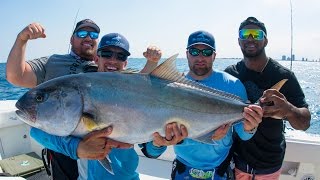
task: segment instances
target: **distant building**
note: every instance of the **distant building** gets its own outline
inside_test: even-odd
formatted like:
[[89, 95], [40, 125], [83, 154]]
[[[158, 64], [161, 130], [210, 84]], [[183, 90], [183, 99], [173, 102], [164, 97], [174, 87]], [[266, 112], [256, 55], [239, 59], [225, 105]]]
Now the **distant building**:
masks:
[[283, 55], [281, 60], [286, 60], [286, 56], [284, 55]]
[[[295, 61], [295, 55], [293, 53], [292, 57], [292, 61]], [[291, 57], [288, 56], [287, 59], [289, 62], [291, 59]]]

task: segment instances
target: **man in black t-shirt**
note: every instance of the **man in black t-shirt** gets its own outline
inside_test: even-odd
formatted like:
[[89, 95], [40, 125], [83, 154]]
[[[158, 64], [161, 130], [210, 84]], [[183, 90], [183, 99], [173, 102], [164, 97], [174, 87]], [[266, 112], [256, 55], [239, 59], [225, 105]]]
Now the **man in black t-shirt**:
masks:
[[[264, 24], [253, 17], [249, 17], [242, 22], [239, 28], [239, 36], [238, 41], [244, 57], [243, 60], [234, 65], [227, 67], [225, 71], [240, 79], [245, 86], [248, 95], [248, 99], [253, 103], [259, 100], [264, 110], [264, 117], [255, 134], [249, 141], [242, 141], [236, 134], [234, 143], [235, 153], [234, 158], [236, 167], [235, 170], [236, 179], [279, 179], [286, 146], [284, 134], [284, 121], [288, 121], [294, 129], [305, 130], [309, 128], [311, 116], [305, 98], [304, 94], [293, 72], [279, 64], [278, 62], [268, 57], [265, 52], [265, 47], [268, 45], [267, 32]], [[280, 91], [269, 89], [282, 79], [288, 79]]]

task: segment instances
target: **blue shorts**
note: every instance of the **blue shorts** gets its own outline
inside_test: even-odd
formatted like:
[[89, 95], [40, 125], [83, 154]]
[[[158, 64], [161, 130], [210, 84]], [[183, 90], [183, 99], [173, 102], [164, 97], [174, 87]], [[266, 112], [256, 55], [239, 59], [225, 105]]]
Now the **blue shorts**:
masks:
[[222, 177], [215, 173], [216, 170], [215, 169], [207, 170], [203, 170], [190, 167], [189, 167], [185, 165], [181, 162], [176, 159], [173, 162], [171, 177], [172, 180], [187, 180], [185, 179], [192, 180], [200, 179], [207, 180], [225, 180], [227, 179], [226, 175], [223, 177]]

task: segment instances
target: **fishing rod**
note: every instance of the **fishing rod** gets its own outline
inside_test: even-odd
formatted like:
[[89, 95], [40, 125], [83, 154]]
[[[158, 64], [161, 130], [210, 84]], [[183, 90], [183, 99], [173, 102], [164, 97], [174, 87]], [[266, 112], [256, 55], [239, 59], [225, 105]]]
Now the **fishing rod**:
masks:
[[290, 56], [291, 54], [290, 63], [290, 70], [292, 70], [292, 66], [293, 56], [293, 25], [292, 10], [292, 0], [290, 0], [290, 8], [291, 14], [290, 12], [291, 16], [291, 51]]
[[[71, 33], [72, 32], [73, 34], [73, 31], [75, 27], [77, 19], [79, 13], [80, 7], [79, 7], [76, 14], [73, 25]], [[68, 53], [70, 53], [70, 49], [71, 45], [69, 42]], [[72, 34], [70, 35], [72, 36]]]

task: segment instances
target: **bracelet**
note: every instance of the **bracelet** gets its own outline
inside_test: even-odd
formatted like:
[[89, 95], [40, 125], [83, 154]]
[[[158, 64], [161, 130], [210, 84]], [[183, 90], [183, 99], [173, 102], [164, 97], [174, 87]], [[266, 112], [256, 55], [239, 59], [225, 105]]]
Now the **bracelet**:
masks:
[[256, 132], [257, 128], [258, 127], [254, 127], [254, 128], [248, 131], [245, 131], [250, 134], [254, 134]]

